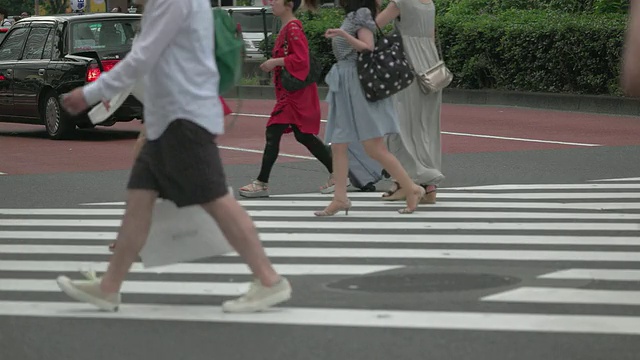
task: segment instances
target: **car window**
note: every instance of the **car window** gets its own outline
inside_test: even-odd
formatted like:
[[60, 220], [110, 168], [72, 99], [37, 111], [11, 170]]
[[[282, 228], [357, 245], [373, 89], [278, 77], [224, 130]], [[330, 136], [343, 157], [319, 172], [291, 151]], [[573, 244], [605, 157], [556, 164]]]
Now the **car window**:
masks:
[[110, 19], [106, 20], [99, 20], [90, 22], [74, 23], [71, 28], [71, 53], [87, 51], [95, 51], [102, 56], [112, 53], [117, 53], [130, 50], [135, 35], [135, 31], [139, 25], [140, 19]]
[[[237, 11], [232, 12], [232, 16], [235, 21], [240, 24], [243, 32], [264, 32], [264, 27], [263, 14], [258, 11], [255, 12]], [[266, 13], [266, 18], [267, 32], [272, 32], [272, 25], [274, 21], [274, 17], [272, 13]]]
[[0, 47], [0, 61], [17, 60], [20, 58], [29, 28], [16, 28], [10, 32], [5, 40]]
[[[32, 28], [28, 36], [25, 47], [24, 52], [23, 59], [28, 60], [37, 60], [42, 59], [42, 57], [46, 42], [51, 29], [49, 28]], [[50, 50], [49, 53], [50, 56]]]

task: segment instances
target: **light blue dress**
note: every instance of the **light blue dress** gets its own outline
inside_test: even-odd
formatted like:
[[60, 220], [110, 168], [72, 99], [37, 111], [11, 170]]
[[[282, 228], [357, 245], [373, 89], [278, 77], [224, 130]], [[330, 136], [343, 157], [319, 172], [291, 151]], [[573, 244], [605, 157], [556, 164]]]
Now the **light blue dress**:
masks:
[[[398, 121], [392, 97], [375, 102], [367, 102], [358, 77], [357, 66], [358, 53], [343, 37], [334, 37], [332, 41], [332, 49], [337, 60], [324, 80], [330, 86], [326, 100], [329, 104], [329, 111], [327, 125], [325, 131], [325, 143], [345, 143], [360, 142], [371, 139], [399, 133]], [[360, 28], [365, 27], [376, 33], [376, 25], [369, 9], [362, 8], [348, 14], [340, 27], [355, 37]]]

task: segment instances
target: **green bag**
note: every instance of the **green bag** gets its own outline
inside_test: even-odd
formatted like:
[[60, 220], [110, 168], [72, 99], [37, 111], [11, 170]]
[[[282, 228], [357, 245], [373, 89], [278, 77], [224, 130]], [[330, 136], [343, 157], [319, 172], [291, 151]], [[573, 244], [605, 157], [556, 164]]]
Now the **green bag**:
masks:
[[245, 52], [245, 46], [240, 28], [227, 11], [219, 8], [213, 8], [213, 14], [215, 30], [215, 57], [218, 69], [220, 75], [219, 90], [220, 95], [224, 94], [238, 84], [242, 76], [242, 68]]

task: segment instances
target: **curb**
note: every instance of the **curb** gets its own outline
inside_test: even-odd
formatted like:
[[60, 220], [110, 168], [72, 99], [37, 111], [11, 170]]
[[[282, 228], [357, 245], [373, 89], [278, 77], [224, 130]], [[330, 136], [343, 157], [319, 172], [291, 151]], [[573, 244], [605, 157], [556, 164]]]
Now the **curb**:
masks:
[[[550, 110], [577, 112], [636, 117], [640, 116], [640, 101], [632, 98], [610, 96], [565, 94], [522, 92], [515, 92], [491, 90], [475, 90], [448, 88], [443, 91], [443, 103], [453, 104], [499, 106], [508, 106]], [[274, 86], [252, 85], [236, 87], [223, 96], [233, 99], [262, 99], [275, 100]], [[328, 87], [319, 85], [318, 90], [321, 101], [326, 98]]]

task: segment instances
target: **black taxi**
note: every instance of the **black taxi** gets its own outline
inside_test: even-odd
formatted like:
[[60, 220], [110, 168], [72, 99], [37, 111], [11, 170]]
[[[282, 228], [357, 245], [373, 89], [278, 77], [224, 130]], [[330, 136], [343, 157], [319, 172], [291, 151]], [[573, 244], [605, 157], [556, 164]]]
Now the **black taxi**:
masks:
[[[90, 128], [94, 126], [90, 121], [86, 113], [74, 116], [67, 113], [60, 106], [60, 95], [95, 80], [104, 72], [108, 71], [126, 56], [130, 50], [134, 38], [139, 28], [142, 14], [109, 13], [97, 14], [70, 14], [28, 17], [17, 22], [9, 29], [0, 43], [0, 122], [7, 122], [44, 125], [51, 139], [66, 139], [78, 128]], [[142, 104], [131, 95], [112, 117], [99, 125], [104, 126], [111, 126], [118, 122], [124, 122], [142, 118]]]

